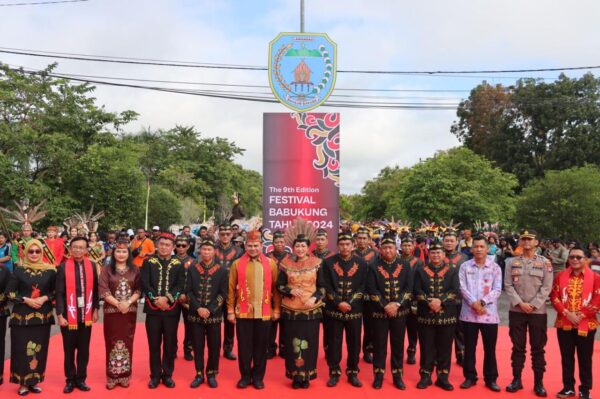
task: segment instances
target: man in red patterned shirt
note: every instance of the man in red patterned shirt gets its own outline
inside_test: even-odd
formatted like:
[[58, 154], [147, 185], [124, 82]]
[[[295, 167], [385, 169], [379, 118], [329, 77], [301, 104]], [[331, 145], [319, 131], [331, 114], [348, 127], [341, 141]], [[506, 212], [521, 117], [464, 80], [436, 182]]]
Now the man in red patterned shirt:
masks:
[[570, 249], [568, 259], [568, 267], [556, 276], [550, 297], [553, 305], [557, 312], [557, 318], [555, 323], [561, 355], [563, 388], [557, 395], [558, 398], [566, 398], [575, 396], [574, 388], [575, 384], [574, 372], [575, 350], [577, 354], [580, 381], [579, 392], [579, 398], [590, 398], [590, 391], [592, 387], [592, 359], [595, 333], [599, 323], [596, 315], [600, 310], [600, 275], [596, 274], [587, 266], [587, 259], [583, 249], [577, 246]]

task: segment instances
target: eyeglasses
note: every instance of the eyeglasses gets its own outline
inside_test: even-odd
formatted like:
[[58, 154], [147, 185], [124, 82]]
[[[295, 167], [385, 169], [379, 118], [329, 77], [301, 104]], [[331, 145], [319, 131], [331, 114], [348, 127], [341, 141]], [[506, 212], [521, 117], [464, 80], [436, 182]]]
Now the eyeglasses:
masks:
[[580, 260], [584, 258], [584, 256], [575, 255], [571, 255], [567, 258], [571, 259], [575, 259]]
[[176, 247], [178, 248], [182, 248], [187, 247], [187, 244], [177, 244]]
[[28, 254], [40, 254], [43, 252], [40, 250], [28, 250]]

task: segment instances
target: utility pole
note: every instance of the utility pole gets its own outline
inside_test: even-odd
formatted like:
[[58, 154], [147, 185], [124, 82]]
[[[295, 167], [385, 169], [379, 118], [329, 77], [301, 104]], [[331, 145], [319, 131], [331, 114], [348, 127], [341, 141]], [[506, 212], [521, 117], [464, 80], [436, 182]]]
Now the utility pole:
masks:
[[300, 0], [300, 32], [304, 32], [304, 13], [305, 15], [304, 8], [304, 0]]

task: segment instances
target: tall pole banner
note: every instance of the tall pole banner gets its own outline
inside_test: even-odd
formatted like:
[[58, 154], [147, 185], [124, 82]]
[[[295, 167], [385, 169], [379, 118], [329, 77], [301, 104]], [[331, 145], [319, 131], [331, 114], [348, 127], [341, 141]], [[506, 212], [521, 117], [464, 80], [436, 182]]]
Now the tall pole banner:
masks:
[[339, 187], [340, 155], [339, 151], [340, 137], [340, 117], [338, 113], [264, 113], [263, 120], [263, 226], [269, 230], [265, 232], [268, 237], [276, 230], [284, 230], [299, 218], [312, 222], [315, 228], [324, 228], [328, 232], [330, 250], [335, 251], [339, 222]]

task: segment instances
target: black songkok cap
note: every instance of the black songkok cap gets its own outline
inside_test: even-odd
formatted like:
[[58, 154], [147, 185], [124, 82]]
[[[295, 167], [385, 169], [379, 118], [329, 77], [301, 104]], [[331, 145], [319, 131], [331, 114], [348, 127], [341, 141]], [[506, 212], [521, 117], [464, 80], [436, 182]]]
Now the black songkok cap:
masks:
[[361, 234], [365, 234], [370, 235], [370, 233], [369, 229], [363, 226], [361, 226], [357, 231], [356, 235]]
[[385, 233], [383, 236], [382, 240], [381, 238], [380, 246], [382, 246], [386, 244], [391, 244], [396, 245], [395, 235], [391, 233]]
[[284, 232], [280, 230], [278, 230], [273, 233], [273, 240], [277, 239], [278, 238], [284, 238], [285, 236]]
[[442, 242], [438, 240], [436, 240], [432, 242], [429, 247], [429, 251], [438, 250], [444, 250], [444, 248]]
[[316, 232], [316, 236], [319, 237], [317, 236], [322, 236], [326, 237], [328, 236], [327, 232], [328, 231], [322, 228], [319, 228]]
[[205, 246], [212, 246], [214, 248], [216, 247], [215, 242], [209, 239], [205, 239], [207, 240], [203, 240], [200, 244], [200, 247]]
[[341, 232], [343, 233], [339, 233], [338, 238], [338, 242], [348, 240], [352, 241], [353, 239], [352, 235], [350, 233], [346, 232]]
[[230, 231], [232, 229], [230, 224], [228, 222], [224, 222], [219, 225], [219, 231]]
[[443, 236], [445, 237], [448, 236], [452, 236], [457, 237], [458, 235], [456, 231], [457, 230], [452, 229], [448, 229], [444, 232]]

